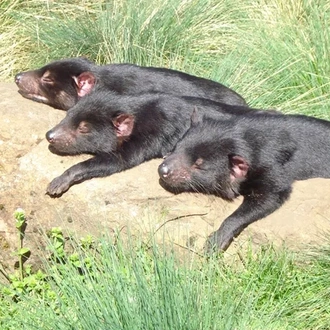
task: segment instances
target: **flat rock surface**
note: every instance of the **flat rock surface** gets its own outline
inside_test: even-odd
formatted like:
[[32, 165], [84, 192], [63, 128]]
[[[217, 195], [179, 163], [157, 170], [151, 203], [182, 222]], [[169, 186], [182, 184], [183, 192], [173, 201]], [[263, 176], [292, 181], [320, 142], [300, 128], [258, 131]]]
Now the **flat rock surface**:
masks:
[[[45, 194], [47, 184], [66, 169], [89, 156], [61, 157], [49, 152], [45, 133], [54, 126], [65, 116], [65, 112], [25, 99], [18, 93], [15, 83], [0, 83], [0, 246], [0, 256], [2, 264], [10, 267], [12, 262], [12, 252], [17, 249], [18, 242], [13, 213], [19, 206], [25, 210], [28, 221], [25, 243], [32, 251], [31, 261], [39, 253], [37, 249], [43, 249], [44, 233], [53, 227], [61, 227], [67, 234], [75, 233], [79, 236], [107, 234], [112, 235], [117, 232], [128, 233], [147, 241], [151, 239], [171, 241], [181, 250], [188, 246], [201, 253], [206, 237], [220, 225], [224, 218], [231, 214], [240, 204], [242, 199], [229, 203], [215, 197], [198, 194], [182, 194], [175, 196], [162, 189], [158, 182], [157, 166], [161, 163], [161, 159], [152, 160], [132, 169], [104, 178], [93, 179], [74, 186], [60, 198], [54, 200]], [[290, 199], [282, 208], [266, 218], [248, 227], [228, 250], [227, 254], [233, 254], [238, 246], [244, 245], [249, 240], [256, 245], [269, 242], [282, 243], [299, 249], [306, 244], [321, 242], [324, 238], [323, 233], [330, 230], [330, 180], [322, 179], [314, 179], [295, 183], [293, 193]]]

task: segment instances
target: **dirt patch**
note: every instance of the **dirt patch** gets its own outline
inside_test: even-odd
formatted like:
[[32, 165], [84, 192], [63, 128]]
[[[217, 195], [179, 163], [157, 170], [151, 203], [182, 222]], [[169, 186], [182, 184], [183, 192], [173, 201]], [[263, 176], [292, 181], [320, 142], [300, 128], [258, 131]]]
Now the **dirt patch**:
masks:
[[[62, 157], [54, 155], [48, 151], [48, 144], [44, 137], [47, 130], [53, 127], [65, 116], [64, 112], [24, 99], [18, 94], [15, 84], [7, 83], [0, 83], [0, 155], [0, 224], [1, 246], [0, 259], [10, 265], [12, 261], [10, 256], [18, 242], [13, 215], [16, 208], [20, 207], [24, 209], [28, 218], [28, 225], [26, 235], [26, 244], [32, 249], [32, 259], [44, 245], [41, 241], [42, 233], [56, 226], [62, 227], [67, 233], [73, 232], [81, 236], [89, 234], [97, 235], [119, 231], [128, 231], [148, 239], [155, 235], [157, 239], [171, 241], [179, 247], [183, 248], [190, 244], [197, 252], [201, 250], [207, 236], [219, 226], [223, 219], [237, 208], [241, 200], [229, 203], [218, 198], [194, 194], [182, 194], [175, 197], [162, 189], [158, 182], [157, 166], [161, 163], [160, 159], [150, 161], [130, 170], [104, 178], [87, 181], [73, 187], [59, 199], [52, 199], [44, 193], [48, 183], [55, 177], [74, 164], [89, 157]], [[229, 249], [227, 255], [233, 254], [237, 246], [243, 245], [250, 239], [255, 245], [267, 242], [283, 243], [298, 248], [312, 242], [320, 242], [323, 238], [322, 233], [330, 231], [330, 180], [314, 179], [295, 183], [292, 197], [282, 208], [270, 216], [248, 227]]]

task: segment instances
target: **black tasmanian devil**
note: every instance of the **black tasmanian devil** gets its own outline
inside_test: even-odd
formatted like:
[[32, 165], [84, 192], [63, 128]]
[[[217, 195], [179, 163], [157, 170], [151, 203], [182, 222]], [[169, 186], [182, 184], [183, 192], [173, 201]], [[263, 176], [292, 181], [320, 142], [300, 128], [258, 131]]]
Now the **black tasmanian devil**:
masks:
[[130, 64], [114, 64], [99, 66], [84, 58], [70, 58], [52, 62], [39, 69], [18, 73], [15, 77], [15, 81], [19, 89], [19, 93], [23, 96], [29, 99], [46, 104], [58, 109], [67, 110], [77, 103], [79, 99], [96, 89], [103, 89], [117, 93], [121, 95], [128, 94], [136, 94], [148, 92], [160, 92], [169, 93], [175, 95], [182, 95], [206, 98], [220, 102], [235, 105], [246, 105], [245, 99], [231, 89], [221, 84], [214, 81], [198, 77], [182, 72], [164, 68], [150, 67], [146, 67]]
[[238, 117], [243, 114], [250, 113], [257, 116], [265, 111], [219, 103], [207, 99], [190, 97], [180, 97], [167, 94], [155, 93], [148, 93], [135, 96], [119, 96], [109, 92], [95, 91], [81, 99], [75, 106], [68, 111], [65, 118], [55, 127], [46, 133], [46, 137], [50, 144], [49, 149], [54, 153], [62, 155], [74, 155], [84, 153], [93, 154], [93, 157], [70, 168], [61, 175], [53, 180], [48, 187], [47, 192], [50, 196], [56, 197], [61, 195], [72, 185], [88, 179], [110, 175], [132, 167], [154, 158], [162, 157], [172, 150], [177, 142], [190, 127], [190, 117], [196, 107], [199, 112], [224, 118]]
[[234, 119], [222, 120], [206, 117], [198, 119], [198, 115], [194, 114], [191, 127], [182, 139], [176, 146], [173, 153], [169, 154], [159, 167], [160, 183], [164, 188], [174, 193], [189, 191], [215, 195], [227, 200], [232, 200], [241, 194], [244, 198], [242, 203], [234, 213], [224, 220], [219, 229], [210, 236], [206, 245], [207, 250], [214, 249], [226, 250], [235, 236], [236, 237], [250, 224], [270, 214], [279, 208], [289, 198], [294, 181], [317, 177], [330, 178], [330, 145], [330, 122], [301, 115], [276, 116], [276, 115], [241, 116]]

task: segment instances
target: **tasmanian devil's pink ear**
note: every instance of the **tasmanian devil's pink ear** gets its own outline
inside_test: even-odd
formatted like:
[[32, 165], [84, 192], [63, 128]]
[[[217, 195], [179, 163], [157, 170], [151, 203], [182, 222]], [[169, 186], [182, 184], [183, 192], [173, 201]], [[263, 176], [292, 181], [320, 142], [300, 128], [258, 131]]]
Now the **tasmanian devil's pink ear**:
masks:
[[120, 114], [112, 120], [114, 126], [116, 130], [117, 137], [120, 138], [125, 138], [130, 136], [133, 130], [134, 124], [134, 116], [127, 114]]
[[82, 73], [78, 76], [77, 77], [73, 76], [72, 78], [73, 78], [77, 87], [78, 96], [81, 97], [82, 97], [90, 93], [93, 88], [95, 84], [95, 77], [93, 73], [87, 71]]
[[249, 167], [248, 163], [247, 162], [243, 157], [236, 155], [230, 155], [229, 158], [231, 168], [230, 169], [230, 176], [232, 181], [236, 180], [237, 179], [241, 179], [246, 177]]

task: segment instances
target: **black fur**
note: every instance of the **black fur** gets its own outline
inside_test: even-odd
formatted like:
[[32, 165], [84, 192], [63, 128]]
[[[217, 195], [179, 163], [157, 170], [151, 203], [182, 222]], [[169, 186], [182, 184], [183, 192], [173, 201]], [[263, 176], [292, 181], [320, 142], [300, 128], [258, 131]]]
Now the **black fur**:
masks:
[[160, 183], [166, 189], [174, 193], [189, 191], [215, 195], [227, 200], [232, 200], [240, 195], [244, 196], [243, 202], [238, 209], [223, 222], [219, 229], [210, 236], [206, 246], [208, 250], [215, 248], [222, 250], [226, 250], [234, 238], [238, 236], [244, 228], [253, 222], [263, 218], [278, 209], [289, 198], [294, 181], [317, 177], [330, 178], [330, 145], [330, 122], [310, 117], [299, 115], [278, 116], [274, 115], [263, 115], [255, 116], [248, 114], [234, 119], [222, 120], [207, 118], [200, 120], [193, 120], [192, 126], [185, 135], [182, 140], [178, 142], [173, 153], [168, 156], [159, 167]]
[[54, 128], [47, 133], [46, 137], [50, 143], [49, 149], [54, 153], [62, 155], [72, 155], [86, 153], [96, 155], [91, 159], [73, 166], [51, 182], [47, 190], [48, 195], [55, 197], [62, 195], [72, 185], [91, 178], [106, 176], [135, 166], [147, 160], [164, 156], [173, 149], [175, 145], [189, 128], [191, 115], [195, 108], [201, 113], [226, 119], [248, 113], [259, 114], [264, 112], [246, 107], [234, 106], [219, 103], [206, 99], [190, 97], [180, 97], [167, 94], [153, 93], [142, 94], [138, 96], [119, 96], [113, 93], [101, 91], [95, 91], [81, 99], [73, 108], [68, 111], [66, 117]]
[[117, 93], [121, 95], [130, 94], [138, 94], [148, 92], [157, 92], [206, 98], [216, 101], [234, 105], [246, 105], [245, 100], [239, 94], [227, 87], [214, 81], [194, 76], [182, 72], [164, 68], [146, 67], [130, 64], [113, 64], [102, 66], [96, 65], [84, 58], [69, 58], [50, 63], [39, 69], [18, 73], [15, 77], [15, 81], [19, 89], [19, 93], [23, 96], [35, 101], [44, 103], [58, 109], [67, 110], [76, 104], [79, 99], [96, 89], [103, 89]]

